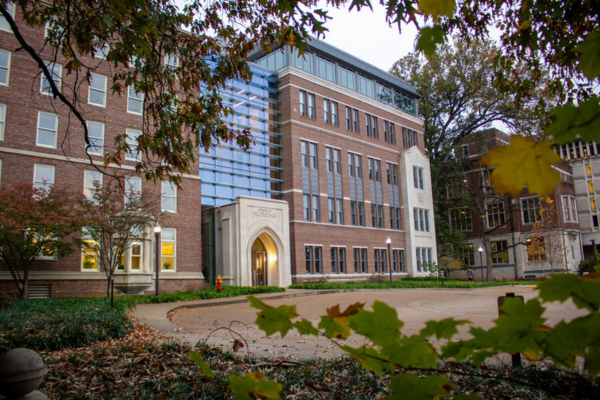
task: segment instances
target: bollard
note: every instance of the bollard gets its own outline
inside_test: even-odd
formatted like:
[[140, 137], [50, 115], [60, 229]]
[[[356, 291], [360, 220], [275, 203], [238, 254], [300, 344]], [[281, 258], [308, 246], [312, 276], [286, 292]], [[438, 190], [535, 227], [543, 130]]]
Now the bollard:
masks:
[[[516, 298], [520, 299], [520, 301], [524, 303], [524, 299], [523, 296], [515, 296], [515, 293], [506, 293], [506, 296], [501, 296], [497, 298], [499, 314], [500, 316], [505, 313], [500, 309], [504, 302], [504, 299], [508, 297], [512, 298]], [[512, 362], [512, 367], [514, 368], [522, 366], [521, 355], [520, 353], [513, 353], [511, 354]]]

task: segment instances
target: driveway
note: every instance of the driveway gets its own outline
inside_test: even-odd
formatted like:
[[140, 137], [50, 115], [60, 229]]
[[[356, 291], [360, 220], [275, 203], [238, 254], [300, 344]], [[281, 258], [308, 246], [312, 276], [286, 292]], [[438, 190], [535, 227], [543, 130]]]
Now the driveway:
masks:
[[[407, 335], [418, 333], [428, 320], [439, 320], [451, 317], [470, 320], [471, 325], [489, 329], [498, 315], [497, 298], [511, 292], [524, 297], [526, 301], [538, 295], [534, 289], [525, 287], [496, 287], [479, 289], [413, 289], [343, 292], [313, 295], [306, 293], [290, 298], [264, 300], [272, 306], [287, 305], [296, 305], [298, 314], [312, 322], [316, 326], [328, 307], [339, 304], [341, 309], [355, 302], [365, 302], [368, 310], [376, 299], [385, 302], [397, 310], [399, 317], [405, 324], [401, 331]], [[230, 349], [233, 340], [231, 334], [224, 330], [213, 332], [216, 328], [229, 326], [247, 340], [251, 355], [256, 357], [287, 358], [303, 358], [332, 357], [344, 353], [328, 339], [302, 336], [291, 330], [284, 339], [278, 333], [268, 338], [255, 324], [257, 310], [250, 307], [249, 303], [223, 304], [215, 300], [208, 308], [205, 303], [191, 302], [170, 313], [171, 324], [166, 320], [160, 329], [163, 333], [188, 341], [193, 344], [207, 339], [210, 344]], [[560, 304], [552, 303], [547, 308], [545, 315], [548, 325], [554, 325], [562, 320], [569, 320], [586, 313], [579, 310], [571, 303]], [[364, 338], [352, 335], [345, 343], [355, 347], [362, 345]], [[461, 327], [460, 333], [454, 338], [461, 339], [469, 338], [468, 327]], [[143, 308], [134, 314], [141, 322], [145, 322]], [[171, 309], [178, 305], [165, 305]], [[152, 307], [152, 304], [139, 307]], [[248, 350], [243, 348], [244, 353]]]

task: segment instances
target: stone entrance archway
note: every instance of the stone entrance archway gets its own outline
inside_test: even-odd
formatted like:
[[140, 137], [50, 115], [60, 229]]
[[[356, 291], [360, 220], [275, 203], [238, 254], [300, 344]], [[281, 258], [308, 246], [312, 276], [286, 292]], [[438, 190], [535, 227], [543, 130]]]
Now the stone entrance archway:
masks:
[[291, 284], [289, 232], [289, 212], [287, 202], [279, 200], [262, 199], [240, 196], [235, 203], [217, 208], [215, 212], [217, 261], [216, 270], [221, 276], [225, 285], [246, 286], [261, 286], [265, 285], [285, 287]]

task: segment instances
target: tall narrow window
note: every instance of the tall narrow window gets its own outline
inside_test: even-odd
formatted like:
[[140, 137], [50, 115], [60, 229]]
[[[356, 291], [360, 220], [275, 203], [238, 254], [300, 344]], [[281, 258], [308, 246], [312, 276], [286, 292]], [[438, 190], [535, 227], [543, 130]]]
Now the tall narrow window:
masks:
[[343, 204], [342, 199], [336, 199], [336, 223], [342, 225], [343, 223]]
[[316, 119], [315, 98], [315, 95], [311, 93], [309, 93], [308, 96], [308, 114], [309, 118], [314, 119]]
[[[0, 14], [0, 30], [11, 32], [12, 32], [12, 30], [8, 22], [4, 16]], [[15, 16], [15, 3], [13, 2], [6, 2], [4, 6], [6, 10], [14, 20]]]
[[334, 222], [335, 224], [335, 210], [334, 199], [332, 198], [328, 198], [328, 222], [333, 224]]
[[0, 104], [0, 141], [1, 141], [5, 139], [5, 132], [6, 116], [6, 112], [7, 106], [4, 104]]
[[162, 181], [162, 211], [173, 212], [173, 213], [177, 212], [177, 188], [173, 183], [166, 181]]
[[372, 223], [372, 227], [377, 227], [377, 207], [375, 204], [371, 204]]
[[349, 152], [348, 154], [348, 158], [349, 176], [351, 177], [355, 177], [354, 157], [354, 154]]
[[358, 210], [359, 226], [365, 226], [364, 211], [364, 203], [362, 202], [358, 202]]
[[341, 174], [340, 152], [340, 150], [338, 149], [333, 149], [334, 169], [335, 173], [337, 174]]
[[374, 139], [378, 139], [378, 118], [374, 116], [373, 117], [372, 125], [373, 137]]
[[176, 229], [170, 228], [163, 228], [161, 234], [161, 269], [164, 271], [175, 271], [176, 265]]
[[88, 137], [90, 142], [87, 148], [87, 153], [97, 155], [102, 155], [103, 153], [104, 129], [105, 127], [103, 123], [88, 121], [87, 123], [88, 133]]
[[362, 168], [361, 159], [362, 159], [361, 155], [355, 155], [356, 174], [357, 178], [362, 179]]
[[367, 137], [371, 137], [372, 136], [371, 125], [371, 118], [372, 118], [370, 114], [366, 114], [365, 117], [366, 129], [366, 133]]
[[303, 196], [303, 210], [304, 220], [306, 221], [310, 221], [311, 219], [310, 197], [310, 195], [306, 194], [305, 194]]
[[54, 184], [55, 174], [55, 166], [51, 165], [39, 164], [34, 164], [34, 187], [39, 189], [43, 189], [49, 191]]
[[326, 145], [326, 161], [327, 171], [329, 172], [333, 172], [333, 162], [332, 157], [333, 159], [332, 153], [333, 149], [331, 147], [327, 147]]
[[299, 102], [300, 108], [300, 115], [303, 116], [307, 116], [307, 101], [306, 96], [307, 98], [307, 94], [305, 91], [301, 90], [299, 92], [299, 98], [300, 104]]
[[179, 67], [179, 56], [175, 54], [166, 54], [164, 58], [164, 65], [167, 67], [171, 68], [175, 68]]
[[330, 124], [331, 122], [331, 110], [330, 112], [331, 105], [331, 101], [327, 99], [324, 99], [323, 108], [324, 121], [325, 123]]
[[133, 84], [128, 87], [128, 102], [127, 111], [130, 113], [141, 115], [143, 111], [143, 93], [137, 93]]
[[89, 91], [88, 103], [93, 105], [105, 107], [106, 105], [107, 81], [107, 77], [102, 75], [92, 73], [90, 82]]
[[384, 121], [384, 140], [385, 142], [389, 142], [389, 123], [388, 121]]
[[392, 124], [390, 121], [389, 132], [390, 136], [390, 140], [391, 144], [396, 144], [395, 126], [393, 122]]
[[309, 163], [308, 146], [308, 142], [304, 141], [301, 141], [301, 153], [302, 165], [307, 168], [309, 167]]
[[354, 132], [359, 133], [359, 112], [357, 109], [353, 109], [353, 124]]
[[313, 194], [312, 199], [312, 218], [313, 222], [318, 222], [320, 221], [319, 202], [319, 196], [314, 196]]
[[380, 262], [379, 264], [380, 256], [380, 249], [374, 249], [374, 257], [375, 271], [376, 273], [380, 273]]
[[[56, 64], [49, 62], [45, 62], [46, 66], [54, 82], [56, 87], [60, 90], [61, 89], [62, 75], [62, 65]], [[41, 77], [40, 90], [42, 94], [51, 95], [52, 93], [51, 85], [49, 81], [46, 77], [44, 73], [41, 73]]]
[[130, 176], [125, 178], [125, 204], [130, 203], [132, 200], [141, 196], [142, 190], [142, 178]]
[[345, 109], [346, 119], [346, 126], [347, 130], [352, 130], [352, 110], [350, 107], [346, 107]]
[[310, 158], [311, 162], [310, 163], [310, 167], [313, 169], [318, 169], [317, 158], [317, 144], [313, 143], [311, 143], [309, 144], [310, 152]]
[[82, 246], [82, 262], [81, 269], [84, 270], [97, 271], [99, 266], [98, 263], [99, 248], [99, 244], [95, 241], [91, 237], [86, 229], [84, 227], [82, 237], [83, 241]]
[[331, 110], [332, 116], [332, 122], [334, 126], [339, 126], [338, 107], [338, 103], [332, 101], [331, 107], [332, 106]]
[[351, 201], [350, 206], [351, 204], [351, 223], [353, 226], [357, 226], [357, 206], [356, 201]]
[[126, 160], [136, 161], [140, 161], [140, 154], [138, 150], [139, 143], [138, 142], [138, 138], [141, 134], [141, 131], [134, 130], [130, 129], [126, 129], [126, 136], [127, 134], [126, 142], [129, 146], [129, 151], [126, 152], [125, 157]]
[[102, 173], [95, 171], [85, 171], [84, 180], [84, 194], [89, 201], [94, 201], [94, 195], [98, 189], [102, 186], [103, 178]]
[[57, 148], [57, 139], [58, 119], [58, 115], [42, 112], [38, 112], [38, 118], [37, 137], [36, 144], [37, 146], [46, 147]]
[[354, 257], [354, 261], [355, 273], [357, 274], [361, 273], [360, 262], [360, 249], [358, 248], [354, 248], [353, 251]]
[[0, 85], [7, 86], [9, 85], [10, 68], [11, 62], [11, 53], [4, 50], [0, 50]]

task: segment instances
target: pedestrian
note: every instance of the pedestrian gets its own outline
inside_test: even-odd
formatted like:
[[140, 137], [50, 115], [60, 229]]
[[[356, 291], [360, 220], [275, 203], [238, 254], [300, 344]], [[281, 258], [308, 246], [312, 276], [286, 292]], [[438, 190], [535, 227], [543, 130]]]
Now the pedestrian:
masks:
[[474, 271], [473, 273], [472, 269], [468, 269], [467, 274], [468, 280], [469, 282], [473, 282], [474, 278]]

